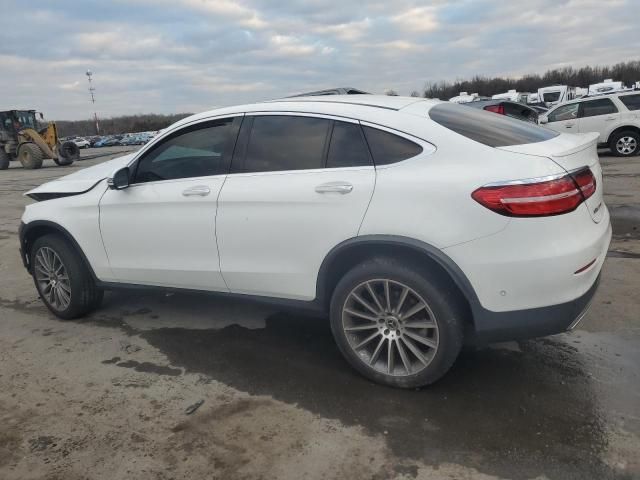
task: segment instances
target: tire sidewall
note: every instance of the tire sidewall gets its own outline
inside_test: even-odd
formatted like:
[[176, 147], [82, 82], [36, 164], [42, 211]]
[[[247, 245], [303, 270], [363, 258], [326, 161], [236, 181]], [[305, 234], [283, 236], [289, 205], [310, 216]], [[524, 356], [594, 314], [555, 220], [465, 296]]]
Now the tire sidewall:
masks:
[[[640, 151], [640, 134], [633, 131], [623, 131], [618, 133], [613, 136], [610, 142], [609, 148], [615, 156], [622, 157], [632, 157], [637, 155]], [[636, 141], [636, 150], [629, 154], [626, 154], [618, 152], [616, 144], [621, 138], [626, 136], [633, 137]]]
[[[56, 316], [62, 319], [69, 319], [76, 318], [81, 312], [87, 292], [85, 290], [85, 275], [87, 275], [86, 269], [66, 240], [57, 235], [46, 235], [37, 239], [31, 249], [31, 264], [34, 270], [33, 277], [34, 282], [39, 295], [46, 307]], [[39, 286], [35, 274], [35, 259], [37, 251], [43, 247], [47, 247], [53, 250], [60, 258], [66, 270], [70, 281], [71, 295], [71, 300], [66, 310], [60, 311], [51, 306]]]
[[[379, 383], [402, 388], [415, 388], [435, 382], [447, 372], [457, 357], [462, 345], [462, 330], [464, 318], [463, 310], [459, 306], [459, 299], [453, 286], [438, 280], [427, 272], [411, 269], [391, 260], [377, 259], [362, 264], [347, 273], [338, 283], [332, 296], [330, 310], [330, 320], [332, 332], [339, 349], [353, 367], [366, 377]], [[359, 283], [376, 278], [386, 278], [400, 282], [411, 288], [425, 300], [434, 314], [438, 326], [439, 346], [435, 356], [425, 369], [415, 374], [400, 377], [387, 375], [378, 372], [366, 365], [350, 346], [342, 325], [342, 309], [349, 294]]]

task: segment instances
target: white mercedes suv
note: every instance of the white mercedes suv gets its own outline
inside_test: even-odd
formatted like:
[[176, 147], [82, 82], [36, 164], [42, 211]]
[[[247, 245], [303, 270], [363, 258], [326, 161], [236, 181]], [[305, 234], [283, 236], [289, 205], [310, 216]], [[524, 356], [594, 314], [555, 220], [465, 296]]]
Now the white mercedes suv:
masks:
[[21, 256], [45, 305], [58, 317], [68, 319], [84, 315], [99, 306], [104, 290], [123, 287], [195, 290], [274, 301], [327, 313], [336, 342], [350, 364], [368, 378], [392, 386], [415, 387], [435, 382], [451, 367], [463, 345], [549, 335], [570, 329], [579, 321], [596, 289], [611, 235], [609, 215], [603, 200], [602, 174], [596, 151], [597, 135], [563, 135], [536, 125], [455, 104], [414, 98], [361, 95], [297, 98], [221, 109], [195, 115], [176, 123], [137, 152], [50, 182], [26, 193], [38, 202], [26, 206], [20, 231]]

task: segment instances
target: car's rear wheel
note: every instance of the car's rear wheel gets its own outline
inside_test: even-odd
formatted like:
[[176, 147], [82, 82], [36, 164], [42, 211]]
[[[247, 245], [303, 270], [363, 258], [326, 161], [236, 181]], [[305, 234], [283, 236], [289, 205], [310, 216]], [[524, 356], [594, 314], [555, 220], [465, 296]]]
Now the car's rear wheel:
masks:
[[617, 156], [626, 157], [636, 155], [640, 150], [640, 134], [634, 131], [623, 131], [613, 135], [610, 140], [609, 147], [613, 154]]
[[333, 293], [331, 304], [331, 327], [339, 348], [351, 365], [365, 376], [377, 382], [392, 386], [408, 388], [423, 386], [434, 382], [447, 372], [457, 357], [462, 345], [464, 313], [454, 286], [448, 282], [426, 271], [408, 267], [392, 259], [378, 257], [355, 267], [340, 280]]
[[58, 317], [64, 319], [71, 319], [81, 317], [98, 307], [103, 297], [103, 291], [97, 288], [88, 269], [74, 248], [61, 236], [54, 234], [48, 234], [37, 239], [31, 250], [31, 261], [34, 281], [41, 298], [49, 310]]

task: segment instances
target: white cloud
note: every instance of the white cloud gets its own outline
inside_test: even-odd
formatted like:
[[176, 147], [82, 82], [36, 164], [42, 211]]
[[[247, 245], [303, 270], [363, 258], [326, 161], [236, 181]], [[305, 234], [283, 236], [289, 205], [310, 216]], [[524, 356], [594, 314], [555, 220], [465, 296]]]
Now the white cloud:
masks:
[[[5, 22], [0, 30], [0, 88], [4, 93], [0, 100], [5, 108], [28, 105], [48, 113], [53, 118], [85, 118], [91, 114], [85, 71], [90, 67], [95, 73], [96, 107], [100, 116], [145, 112], [167, 113], [254, 101], [334, 86], [351, 86], [378, 93], [389, 87], [405, 95], [429, 81], [470, 77], [474, 75], [521, 75], [559, 66], [605, 65], [635, 59], [640, 55], [632, 48], [640, 44], [640, 31], [631, 12], [637, 0], [610, 0], [604, 8], [601, 0], [534, 0], [507, 2], [496, 0], [453, 1], [435, 0], [426, 5], [415, 0], [372, 0], [363, 4], [323, 0], [130, 0], [126, 2], [86, 0], [86, 8], [78, 8], [77, 0], [56, 0], [55, 5], [36, 0], [30, 0], [29, 24], [43, 35], [36, 35], [21, 22]], [[11, 1], [2, 12], [13, 19], [24, 15], [25, 6]], [[53, 96], [43, 85], [53, 85], [57, 93]]]

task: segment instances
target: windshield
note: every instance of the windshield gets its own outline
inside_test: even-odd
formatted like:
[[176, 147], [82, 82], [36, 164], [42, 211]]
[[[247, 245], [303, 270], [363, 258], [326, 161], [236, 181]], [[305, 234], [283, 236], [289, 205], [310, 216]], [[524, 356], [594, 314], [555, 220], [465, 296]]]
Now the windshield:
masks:
[[35, 112], [23, 111], [16, 111], [15, 114], [19, 129], [20, 128], [29, 128], [36, 129], [35, 116]]
[[530, 122], [515, 119], [510, 117], [451, 103], [443, 103], [435, 106], [429, 112], [430, 118], [439, 124], [465, 137], [488, 146], [495, 147], [507, 146], [540, 142], [548, 140], [560, 135], [556, 132], [539, 126]]

